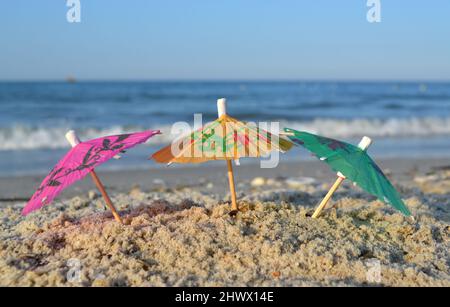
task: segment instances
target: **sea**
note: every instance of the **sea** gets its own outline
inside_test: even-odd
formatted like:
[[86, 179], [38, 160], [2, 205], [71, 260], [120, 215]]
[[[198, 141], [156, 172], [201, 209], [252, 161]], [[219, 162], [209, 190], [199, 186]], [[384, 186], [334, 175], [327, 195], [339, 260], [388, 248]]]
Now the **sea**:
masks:
[[[151, 129], [160, 129], [164, 134], [153, 137], [148, 143], [130, 150], [119, 160], [114, 160], [104, 164], [102, 169], [138, 169], [160, 167], [147, 158], [155, 151], [170, 143], [177, 135], [172, 133], [174, 123], [185, 122], [193, 127], [195, 114], [201, 114], [205, 123], [217, 118], [217, 98], [227, 98], [228, 114], [242, 121], [272, 123], [279, 123], [280, 128], [286, 127], [306, 131], [355, 143], [364, 135], [371, 137], [374, 141], [369, 151], [375, 158], [450, 158], [450, 82], [393, 82], [309, 81], [119, 81], [103, 82], [88, 82], [0, 82], [0, 176], [5, 177], [47, 173], [69, 148], [64, 136], [67, 130], [74, 129], [83, 140], [109, 135]], [[280, 158], [293, 160], [312, 159], [305, 150], [295, 148]]]

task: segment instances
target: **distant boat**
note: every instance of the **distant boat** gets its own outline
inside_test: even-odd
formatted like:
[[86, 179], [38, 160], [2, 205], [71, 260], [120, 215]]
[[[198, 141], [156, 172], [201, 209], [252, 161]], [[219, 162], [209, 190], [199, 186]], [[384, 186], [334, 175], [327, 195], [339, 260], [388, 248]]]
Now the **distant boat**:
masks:
[[423, 93], [424, 92], [426, 92], [428, 88], [427, 89], [427, 85], [422, 83], [422, 84], [419, 85], [419, 91]]
[[75, 83], [77, 82], [76, 78], [72, 76], [68, 76], [66, 79], [66, 82], [71, 83]]

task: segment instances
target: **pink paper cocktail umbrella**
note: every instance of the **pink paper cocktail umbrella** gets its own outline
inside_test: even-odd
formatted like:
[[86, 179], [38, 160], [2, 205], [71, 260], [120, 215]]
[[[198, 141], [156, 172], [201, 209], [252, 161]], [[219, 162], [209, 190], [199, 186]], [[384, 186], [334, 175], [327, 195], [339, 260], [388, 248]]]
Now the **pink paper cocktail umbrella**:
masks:
[[67, 187], [89, 174], [91, 175], [96, 185], [112, 212], [115, 219], [121, 223], [120, 217], [113, 205], [101, 182], [95, 172], [94, 168], [114, 157], [125, 150], [135, 146], [146, 141], [151, 137], [161, 132], [158, 130], [148, 130], [148, 131], [126, 134], [103, 137], [83, 142], [78, 139], [74, 131], [69, 131], [66, 135], [66, 137], [73, 147], [58, 163], [47, 176], [24, 208], [21, 214], [26, 215], [33, 211], [38, 209], [45, 205], [51, 203], [54, 198]]

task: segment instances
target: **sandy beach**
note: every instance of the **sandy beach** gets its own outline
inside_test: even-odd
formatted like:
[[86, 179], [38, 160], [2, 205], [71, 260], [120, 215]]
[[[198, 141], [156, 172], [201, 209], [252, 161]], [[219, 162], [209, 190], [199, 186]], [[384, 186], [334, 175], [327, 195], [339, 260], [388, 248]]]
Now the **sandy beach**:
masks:
[[0, 179], [0, 273], [2, 286], [316, 286], [450, 286], [449, 228], [450, 214], [450, 172], [448, 160], [386, 159], [379, 163], [400, 191], [416, 220], [409, 219], [349, 183], [344, 183], [318, 220], [308, 217], [334, 180], [334, 174], [320, 162], [283, 162], [278, 168], [263, 170], [256, 165], [243, 165], [235, 169], [240, 212], [235, 219], [228, 215], [229, 209], [225, 168], [220, 162], [201, 167], [99, 173], [127, 225], [121, 225], [115, 222], [88, 178], [68, 189], [52, 204], [26, 217], [20, 215], [21, 209], [43, 176], [31, 176]]
[[249, 303], [282, 304], [300, 299], [297, 287], [450, 287], [450, 18], [450, 1], [403, 3], [399, 1], [248, 1], [82, 1], [52, 1], [2, 1], [0, 12], [0, 100], [0, 287], [152, 287], [156, 293], [146, 296], [180, 304]]

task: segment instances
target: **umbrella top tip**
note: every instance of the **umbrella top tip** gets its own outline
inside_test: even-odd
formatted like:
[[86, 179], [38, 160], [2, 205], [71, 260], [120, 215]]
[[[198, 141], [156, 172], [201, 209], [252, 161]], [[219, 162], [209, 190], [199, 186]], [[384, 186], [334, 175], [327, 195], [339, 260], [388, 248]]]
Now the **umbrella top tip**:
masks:
[[226, 114], [226, 100], [225, 98], [221, 98], [217, 100], [217, 102], [218, 116], [220, 117], [225, 114]]
[[359, 144], [358, 145], [359, 148], [363, 150], [365, 150], [371, 145], [372, 141], [372, 139], [366, 136], [364, 136], [361, 140]]
[[73, 147], [80, 143], [80, 141], [76, 134], [77, 133], [73, 130], [69, 130], [65, 135], [65, 136], [67, 140], [70, 144]]

